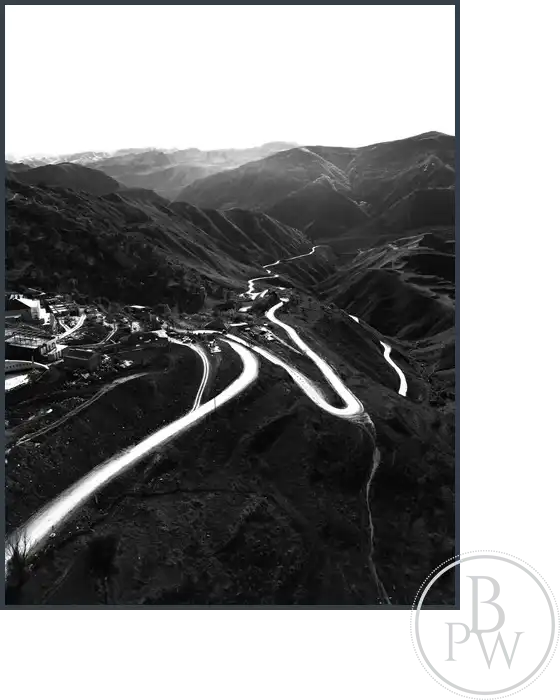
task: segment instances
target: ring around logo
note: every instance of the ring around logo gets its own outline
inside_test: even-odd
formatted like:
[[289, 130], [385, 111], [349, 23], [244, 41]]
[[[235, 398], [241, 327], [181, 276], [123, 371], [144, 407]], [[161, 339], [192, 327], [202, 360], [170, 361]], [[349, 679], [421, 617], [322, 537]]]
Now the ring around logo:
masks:
[[[466, 700], [478, 700], [483, 692], [485, 700], [506, 700], [519, 695], [526, 695], [555, 663], [560, 663], [560, 587], [522, 552], [505, 552], [501, 545], [468, 545], [465, 552], [440, 564], [424, 582], [414, 601], [408, 620], [408, 654], [416, 658], [416, 668], [444, 695]], [[537, 599], [544, 601], [544, 652], [516, 679], [508, 679], [501, 688], [466, 687], [463, 681], [451, 679], [441, 668], [441, 664], [463, 664], [464, 660], [456, 654], [458, 649], [480, 649], [480, 671], [485, 672], [496, 672], [496, 659], [503, 656], [505, 671], [511, 671], [513, 665], [520, 663], [521, 641], [528, 639], [528, 625], [511, 624], [511, 609], [504, 606], [504, 578], [488, 575], [488, 570], [472, 566], [473, 561], [491, 562], [490, 566], [510, 570], [512, 575], [526, 578], [529, 584], [534, 584]], [[433, 583], [446, 572], [458, 565], [465, 570], [465, 583], [472, 584], [473, 590], [472, 617], [440, 617], [440, 629], [448, 634], [448, 654], [437, 663], [432, 660], [432, 649], [425, 646], [423, 604]], [[480, 611], [486, 608], [495, 609], [496, 621], [493, 625], [481, 624]], [[506, 639], [504, 633], [506, 625], [511, 628], [511, 639]], [[488, 594], [482, 598], [481, 586], [487, 587]]]

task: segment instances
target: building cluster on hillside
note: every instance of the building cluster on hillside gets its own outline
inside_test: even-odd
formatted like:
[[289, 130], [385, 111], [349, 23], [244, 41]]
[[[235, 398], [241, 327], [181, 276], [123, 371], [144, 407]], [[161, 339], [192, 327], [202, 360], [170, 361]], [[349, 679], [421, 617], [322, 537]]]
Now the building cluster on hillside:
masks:
[[57, 346], [54, 329], [56, 323], [54, 315], [46, 302], [44, 294], [38, 293], [33, 296], [11, 293], [7, 293], [5, 300], [5, 358], [13, 360], [30, 360], [45, 363], [59, 358], [62, 348]]
[[148, 346], [153, 347], [167, 347], [169, 344], [169, 339], [166, 334], [156, 331], [140, 332], [132, 333], [122, 339], [122, 344], [127, 346], [142, 347]]
[[44, 363], [53, 361], [60, 358], [62, 348], [57, 345], [55, 337], [39, 328], [35, 330], [31, 330], [20, 327], [16, 331], [9, 334], [5, 339], [5, 355], [6, 359], [35, 361]]
[[89, 321], [93, 321], [97, 323], [102, 323], [104, 318], [102, 313], [96, 308], [91, 306], [85, 308], [86, 317]]
[[78, 315], [79, 311], [78, 305], [74, 302], [64, 298], [60, 295], [50, 297], [45, 299], [45, 304], [48, 310], [56, 317], [74, 315]]
[[155, 319], [155, 316], [151, 308], [149, 307], [137, 305], [129, 305], [124, 307], [124, 312], [127, 313], [137, 319], [143, 321], [151, 321]]
[[274, 337], [270, 330], [264, 326], [255, 326], [250, 328], [246, 331], [250, 336], [258, 340], [263, 340], [270, 341], [274, 340]]
[[69, 369], [86, 369], [91, 372], [98, 368], [101, 360], [100, 354], [93, 349], [89, 348], [67, 347], [62, 351], [63, 365]]
[[[170, 342], [165, 329], [169, 327], [169, 323], [148, 306], [130, 305], [107, 313], [92, 303], [78, 304], [68, 295], [54, 295], [27, 288], [23, 293], [6, 293], [5, 356], [10, 362], [6, 364], [7, 382], [11, 381], [15, 375], [14, 363], [35, 362], [38, 367], [58, 361], [60, 369], [67, 371], [61, 375], [72, 385], [79, 386], [80, 381], [100, 379], [106, 372], [110, 373], [136, 366], [148, 366], [165, 355]], [[84, 319], [79, 323], [75, 334], [69, 329], [77, 324], [68, 317], [85, 315], [88, 324], [102, 324], [108, 327], [108, 342], [86, 342], [88, 332], [79, 331]], [[67, 335], [72, 335], [72, 340], [64, 341]], [[17, 371], [31, 372], [25, 369]]]
[[34, 299], [14, 294], [6, 295], [5, 314], [6, 319], [18, 320], [35, 323], [46, 326], [53, 326], [53, 321], [52, 314], [43, 304], [41, 299]]
[[79, 306], [67, 296], [59, 295], [49, 295], [38, 290], [29, 289], [24, 293], [6, 292], [5, 297], [5, 359], [34, 361], [45, 363], [60, 359], [65, 346], [57, 343], [57, 329], [66, 327], [60, 322], [63, 317], [80, 314]]

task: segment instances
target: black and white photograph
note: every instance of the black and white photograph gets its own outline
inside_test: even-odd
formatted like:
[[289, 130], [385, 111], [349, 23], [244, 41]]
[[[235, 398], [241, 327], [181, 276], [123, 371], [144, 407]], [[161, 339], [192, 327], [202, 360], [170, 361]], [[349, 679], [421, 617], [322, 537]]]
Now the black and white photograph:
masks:
[[[458, 553], [458, 522], [456, 426], [456, 18], [454, 5], [164, 5], [10, 5], [5, 8], [5, 601], [8, 607], [120, 607], [411, 608], [426, 577]], [[454, 610], [458, 602], [454, 569], [432, 583], [429, 605]]]

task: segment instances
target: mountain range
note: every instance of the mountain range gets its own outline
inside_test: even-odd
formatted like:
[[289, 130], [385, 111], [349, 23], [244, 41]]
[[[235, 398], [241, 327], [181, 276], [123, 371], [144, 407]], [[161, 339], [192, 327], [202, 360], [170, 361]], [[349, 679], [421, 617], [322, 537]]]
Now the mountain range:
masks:
[[7, 168], [12, 177], [29, 184], [58, 185], [99, 195], [129, 189], [151, 190], [165, 199], [189, 203], [203, 209], [225, 210], [235, 208], [265, 212], [275, 219], [300, 230], [314, 242], [330, 245], [336, 253], [351, 254], [377, 240], [424, 227], [449, 227], [454, 225], [455, 200], [454, 137], [434, 132], [406, 139], [358, 148], [316, 147], [294, 147], [282, 142], [244, 150], [202, 151], [191, 149], [181, 151], [133, 150], [112, 154], [74, 154], [71, 160], [34, 167], [27, 163], [8, 163]]
[[100, 171], [113, 178], [123, 186], [128, 187], [149, 189], [169, 199], [174, 199], [182, 189], [197, 179], [225, 170], [235, 168], [247, 162], [258, 159], [285, 149], [291, 148], [294, 144], [275, 142], [256, 147], [244, 149], [227, 149], [204, 151], [196, 148], [159, 150], [155, 149], [122, 149], [114, 153], [96, 152], [86, 152], [52, 157], [23, 159], [16, 167], [26, 166], [36, 168], [41, 166], [68, 163], [83, 166]]

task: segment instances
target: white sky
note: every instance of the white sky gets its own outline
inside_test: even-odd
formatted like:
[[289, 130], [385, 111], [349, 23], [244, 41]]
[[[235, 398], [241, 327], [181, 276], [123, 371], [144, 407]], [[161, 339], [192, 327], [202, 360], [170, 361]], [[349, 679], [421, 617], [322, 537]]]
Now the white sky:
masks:
[[435, 130], [453, 134], [455, 114], [454, 5], [443, 6], [54, 6], [6, 6], [6, 153], [16, 156], [139, 147], [198, 147], [203, 149], [252, 146], [278, 140], [309, 144], [358, 146]]

